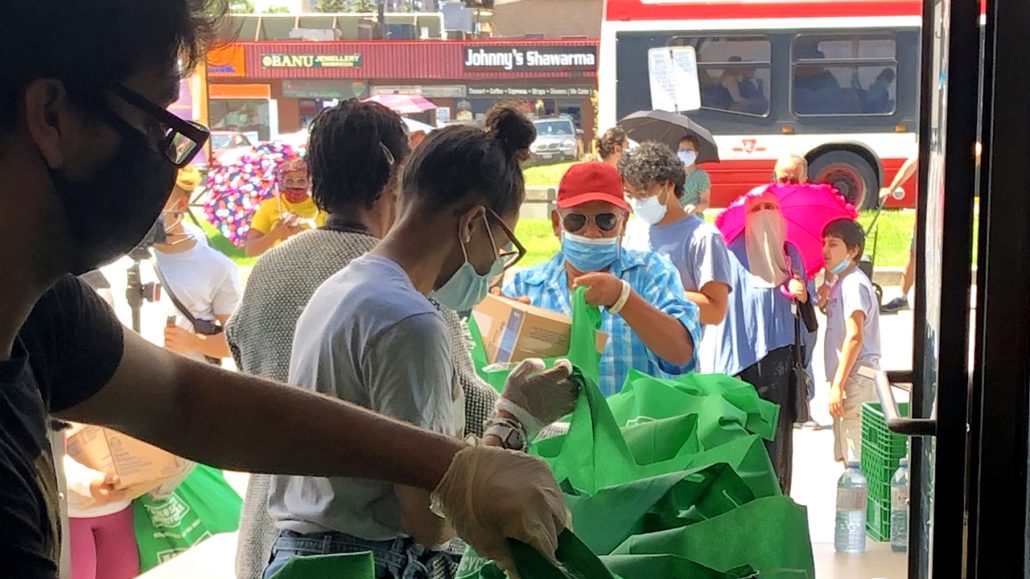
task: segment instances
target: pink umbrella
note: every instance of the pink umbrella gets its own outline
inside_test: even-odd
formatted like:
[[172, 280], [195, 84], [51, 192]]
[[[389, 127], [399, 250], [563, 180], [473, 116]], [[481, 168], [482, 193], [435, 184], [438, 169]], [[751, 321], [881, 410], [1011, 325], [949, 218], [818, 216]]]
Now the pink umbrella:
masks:
[[204, 207], [207, 218], [223, 235], [238, 247], [244, 247], [252, 218], [261, 202], [275, 195], [277, 184], [277, 169], [288, 159], [301, 156], [303, 150], [287, 144], [266, 142], [256, 146], [248, 153], [229, 160], [227, 164], [220, 163], [217, 159], [212, 162], [207, 178], [206, 189], [208, 197]]
[[376, 102], [394, 111], [399, 114], [415, 114], [438, 108], [437, 106], [427, 99], [419, 95], [399, 94], [380, 94], [367, 99], [363, 102]]
[[716, 222], [728, 245], [743, 233], [746, 219], [745, 206], [748, 198], [759, 196], [770, 190], [779, 200], [781, 211], [788, 225], [787, 240], [799, 249], [805, 262], [808, 276], [812, 276], [824, 266], [822, 250], [822, 231], [828, 223], [838, 219], [857, 219], [858, 211], [831, 185], [810, 183], [806, 184], [774, 184], [759, 186], [737, 199], [717, 217]]

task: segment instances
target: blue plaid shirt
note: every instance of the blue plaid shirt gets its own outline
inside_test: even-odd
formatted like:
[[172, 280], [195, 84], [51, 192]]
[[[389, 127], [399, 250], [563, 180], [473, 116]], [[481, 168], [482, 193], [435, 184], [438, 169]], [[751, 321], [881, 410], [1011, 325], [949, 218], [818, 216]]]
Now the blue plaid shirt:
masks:
[[[668, 259], [655, 253], [621, 249], [621, 259], [613, 264], [609, 272], [628, 282], [633, 290], [649, 303], [680, 321], [687, 330], [695, 347], [694, 356], [687, 365], [676, 365], [661, 359], [648, 348], [621, 316], [609, 314], [605, 309], [601, 309], [602, 323], [600, 329], [609, 336], [600, 363], [600, 388], [605, 395], [612, 395], [620, 390], [630, 369], [635, 369], [654, 377], [665, 378], [687, 373], [695, 369], [697, 358], [696, 345], [700, 343], [702, 335], [698, 306], [688, 300], [678, 272]], [[548, 262], [518, 272], [504, 287], [504, 294], [513, 297], [528, 297], [533, 305], [571, 316], [571, 299], [564, 258], [560, 252]]]

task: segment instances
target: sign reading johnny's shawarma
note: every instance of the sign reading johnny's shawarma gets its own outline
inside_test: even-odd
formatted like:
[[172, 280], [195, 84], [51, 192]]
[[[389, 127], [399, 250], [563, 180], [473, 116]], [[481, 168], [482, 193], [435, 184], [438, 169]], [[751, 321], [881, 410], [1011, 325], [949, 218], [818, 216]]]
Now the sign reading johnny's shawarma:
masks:
[[569, 70], [592, 71], [597, 70], [597, 49], [593, 46], [513, 47], [509, 46], [478, 46], [465, 48], [464, 67], [469, 70], [541, 71], [552, 70]]
[[265, 68], [356, 68], [362, 66], [362, 56], [359, 52], [350, 54], [265, 54], [261, 56], [261, 66]]

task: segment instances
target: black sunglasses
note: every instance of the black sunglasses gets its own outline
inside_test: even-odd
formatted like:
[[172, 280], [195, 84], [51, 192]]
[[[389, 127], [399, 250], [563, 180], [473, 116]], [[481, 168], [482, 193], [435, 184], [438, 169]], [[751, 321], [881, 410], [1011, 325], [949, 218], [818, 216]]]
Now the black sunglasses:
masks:
[[608, 212], [589, 215], [578, 213], [568, 213], [562, 219], [563, 230], [572, 233], [576, 233], [583, 229], [587, 225], [588, 221], [592, 219], [597, 228], [603, 232], [611, 232], [619, 225], [619, 217], [617, 214]]
[[137, 93], [120, 84], [116, 84], [111, 87], [111, 91], [120, 98], [140, 110], [159, 123], [161, 128], [146, 133], [158, 152], [166, 156], [169, 161], [179, 168], [187, 166], [201, 150], [210, 136], [210, 130], [198, 123], [182, 119]]
[[520, 243], [511, 230], [493, 210], [487, 208], [487, 221], [493, 219], [506, 235], [509, 241], [498, 249], [498, 254], [503, 263], [503, 270], [506, 271], [512, 267], [517, 263], [526, 255], [527, 251], [525, 247]]

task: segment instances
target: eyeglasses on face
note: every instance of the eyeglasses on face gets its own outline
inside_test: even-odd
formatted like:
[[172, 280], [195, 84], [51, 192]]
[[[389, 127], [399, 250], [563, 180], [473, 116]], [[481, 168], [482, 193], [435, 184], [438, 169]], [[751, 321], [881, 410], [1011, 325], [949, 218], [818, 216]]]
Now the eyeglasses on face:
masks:
[[201, 150], [210, 136], [210, 130], [198, 123], [182, 119], [163, 108], [136, 92], [120, 84], [116, 84], [111, 87], [111, 91], [123, 100], [146, 114], [158, 124], [144, 133], [158, 152], [164, 155], [171, 163], [180, 168], [187, 166]]
[[[507, 238], [507, 241], [499, 247], [497, 247], [498, 255], [502, 260], [504, 271], [508, 270], [521, 260], [526, 255], [527, 251], [511, 230], [497, 214], [491, 209], [487, 208], [487, 217], [488, 233], [490, 232], [489, 222], [492, 218], [502, 230]], [[490, 233], [491, 241], [493, 241], [493, 235]]]
[[619, 223], [619, 215], [612, 212], [599, 213], [590, 215], [576, 212], [572, 212], [562, 216], [562, 225], [564, 230], [570, 233], [577, 233], [586, 227], [587, 223], [592, 220], [599, 230], [606, 233], [615, 230]]

